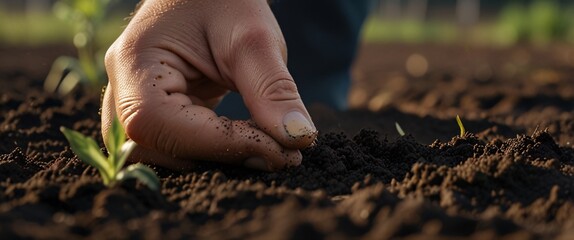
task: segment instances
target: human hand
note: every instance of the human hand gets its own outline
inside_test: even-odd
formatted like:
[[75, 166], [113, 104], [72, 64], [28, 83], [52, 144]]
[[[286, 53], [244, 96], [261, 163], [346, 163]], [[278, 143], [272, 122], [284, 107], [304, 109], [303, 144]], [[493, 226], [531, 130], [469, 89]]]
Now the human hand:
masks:
[[[156, 164], [171, 168], [184, 168], [190, 166], [194, 160], [220, 161], [233, 164], [243, 164], [249, 167], [271, 171], [300, 164], [302, 156], [298, 149], [311, 145], [316, 137], [316, 129], [298, 94], [296, 86], [286, 67], [286, 47], [278, 24], [265, 0], [209, 0], [146, 0], [121, 35], [108, 50], [105, 61], [109, 79], [102, 103], [102, 133], [105, 140], [114, 115], [119, 117], [129, 138], [137, 143], [138, 147], [132, 155], [132, 159]], [[252, 121], [233, 121], [215, 114], [212, 110], [229, 90], [240, 92], [252, 116]]]

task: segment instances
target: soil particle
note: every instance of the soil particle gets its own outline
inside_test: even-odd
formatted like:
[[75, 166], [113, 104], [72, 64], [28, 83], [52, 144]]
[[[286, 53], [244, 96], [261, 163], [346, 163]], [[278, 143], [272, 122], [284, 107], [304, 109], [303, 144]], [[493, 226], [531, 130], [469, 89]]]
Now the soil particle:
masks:
[[[519, 47], [510, 49], [471, 49], [452, 46], [369, 46], [357, 60], [355, 90], [364, 94], [365, 102], [355, 105], [373, 110], [357, 109], [340, 112], [316, 105], [309, 108], [320, 134], [314, 146], [302, 150], [302, 165], [277, 172], [263, 172], [216, 163], [200, 162], [191, 170], [177, 171], [152, 166], [161, 178], [161, 192], [154, 192], [132, 179], [110, 188], [103, 186], [97, 170], [82, 163], [71, 151], [58, 127], [65, 126], [92, 137], [102, 146], [98, 111], [100, 106], [98, 94], [78, 89], [68, 96], [62, 97], [43, 92], [41, 88], [42, 70], [25, 67], [26, 71], [8, 68], [0, 70], [0, 235], [6, 238], [30, 238], [75, 239], [79, 238], [184, 239], [194, 238], [227, 239], [257, 238], [262, 239], [380, 239], [403, 238], [435, 239], [456, 238], [492, 239], [570, 239], [574, 234], [574, 140], [574, 113], [572, 109], [572, 66], [552, 57], [564, 50], [560, 45], [543, 51]], [[427, 74], [415, 78], [404, 71], [404, 60], [415, 52], [425, 57], [432, 67]], [[251, 122], [234, 125], [226, 120], [219, 130], [238, 129], [258, 142], [262, 137], [244, 127]], [[454, 117], [458, 114], [463, 118], [468, 134], [459, 137]], [[521, 70], [509, 75], [499, 66], [513, 64]], [[399, 136], [394, 127], [399, 122], [408, 135]], [[529, 55], [529, 62], [517, 62], [516, 55]], [[381, 51], [397, 58], [381, 58], [374, 54]], [[12, 56], [9, 49], [0, 49], [7, 53], [0, 56]]]

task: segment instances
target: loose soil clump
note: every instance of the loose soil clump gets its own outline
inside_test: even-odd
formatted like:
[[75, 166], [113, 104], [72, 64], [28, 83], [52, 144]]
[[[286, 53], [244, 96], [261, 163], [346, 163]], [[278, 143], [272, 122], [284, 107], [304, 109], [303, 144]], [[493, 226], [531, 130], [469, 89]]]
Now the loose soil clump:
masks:
[[[121, 238], [175, 239], [188, 238], [230, 239], [256, 238], [267, 239], [291, 239], [350, 238], [383, 239], [409, 237], [425, 239], [466, 237], [480, 239], [502, 239], [574, 238], [574, 150], [571, 145], [574, 138], [574, 49], [562, 46], [535, 49], [520, 47], [505, 49], [471, 48], [452, 46], [366, 45], [356, 64], [354, 75], [356, 79], [350, 102], [358, 109], [339, 112], [320, 106], [311, 106], [310, 110], [320, 131], [316, 146], [302, 151], [304, 159], [301, 166], [271, 173], [200, 161], [192, 170], [180, 172], [153, 166], [162, 181], [161, 192], [155, 192], [132, 179], [112, 188], [104, 187], [96, 170], [84, 164], [74, 155], [59, 128], [64, 126], [94, 137], [102, 147], [99, 117], [99, 95], [78, 90], [63, 98], [41, 91], [42, 76], [50, 65], [34, 69], [27, 65], [34, 60], [12, 63], [0, 72], [0, 235], [6, 238]], [[403, 63], [412, 54], [424, 56], [431, 67], [423, 76], [410, 76]], [[0, 63], [6, 62], [5, 56], [13, 56], [15, 50], [36, 52], [29, 58], [52, 59], [52, 53], [43, 49], [0, 49]], [[461, 137], [454, 117], [461, 115], [468, 133]], [[408, 134], [399, 137], [394, 122], [399, 123]], [[380, 58], [380, 51], [391, 57]]]

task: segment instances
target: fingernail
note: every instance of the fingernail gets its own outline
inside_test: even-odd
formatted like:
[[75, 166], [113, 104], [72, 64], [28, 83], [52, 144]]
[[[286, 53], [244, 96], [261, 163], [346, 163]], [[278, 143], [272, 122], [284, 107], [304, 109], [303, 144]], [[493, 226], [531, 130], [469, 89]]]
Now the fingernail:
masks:
[[265, 159], [258, 157], [253, 157], [246, 159], [244, 162], [244, 166], [247, 166], [245, 167], [261, 170], [268, 171], [267, 161]]
[[284, 127], [289, 136], [296, 138], [308, 136], [315, 134], [316, 130], [313, 126], [301, 112], [293, 111], [288, 113], [284, 116], [283, 121]]

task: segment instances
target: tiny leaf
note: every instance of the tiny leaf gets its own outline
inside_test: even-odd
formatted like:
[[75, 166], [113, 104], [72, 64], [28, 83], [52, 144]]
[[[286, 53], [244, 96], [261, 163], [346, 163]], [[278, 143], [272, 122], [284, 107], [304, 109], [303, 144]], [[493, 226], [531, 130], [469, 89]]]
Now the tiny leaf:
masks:
[[109, 184], [112, 179], [113, 175], [113, 171], [110, 166], [102, 152], [101, 153], [100, 148], [94, 140], [76, 131], [62, 127], [60, 129], [63, 133], [69, 142], [72, 150], [82, 161], [94, 167], [99, 171], [103, 179], [105, 185]]
[[115, 168], [116, 169], [119, 171], [124, 165], [128, 157], [135, 148], [137, 145], [134, 141], [130, 140], [128, 140], [122, 145], [121, 150], [119, 154], [119, 158], [117, 160]]
[[138, 180], [147, 185], [150, 189], [155, 191], [160, 188], [160, 183], [159, 179], [155, 173], [152, 169], [140, 163], [138, 163], [129, 166], [118, 174], [118, 180], [122, 181], [128, 178], [134, 178]]

